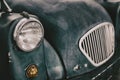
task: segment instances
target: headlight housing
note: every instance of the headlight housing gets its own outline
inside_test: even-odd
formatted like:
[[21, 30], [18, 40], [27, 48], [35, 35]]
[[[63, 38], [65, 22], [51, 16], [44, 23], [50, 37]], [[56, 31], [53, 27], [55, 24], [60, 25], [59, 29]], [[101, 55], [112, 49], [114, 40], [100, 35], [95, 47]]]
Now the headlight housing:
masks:
[[34, 50], [38, 45], [41, 41], [43, 37], [44, 33], [44, 30], [42, 25], [40, 21], [35, 18], [31, 18], [27, 19], [28, 18], [24, 18], [20, 20], [16, 26], [15, 31], [14, 29], [14, 33], [13, 37], [14, 35], [14, 39], [16, 42], [18, 47], [22, 50], [28, 52]]

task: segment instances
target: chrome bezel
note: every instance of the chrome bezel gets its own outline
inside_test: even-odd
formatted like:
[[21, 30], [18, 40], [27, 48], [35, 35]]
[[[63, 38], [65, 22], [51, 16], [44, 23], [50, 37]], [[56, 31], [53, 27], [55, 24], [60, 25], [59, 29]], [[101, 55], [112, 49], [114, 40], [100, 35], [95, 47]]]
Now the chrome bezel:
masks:
[[[17, 46], [22, 50], [26, 52], [29, 52], [33, 50], [39, 45], [41, 41], [44, 36], [44, 30], [43, 26], [39, 20], [35, 18], [31, 17], [28, 19], [29, 18], [24, 18], [19, 21], [16, 26], [14, 30], [13, 37], [16, 42]], [[28, 22], [35, 22], [39, 23], [42, 31], [42, 35], [43, 34], [40, 41], [39, 42], [36, 46], [36, 47], [30, 50], [27, 50], [20, 47], [17, 42], [17, 38], [19, 35], [19, 33], [23, 27], [26, 23], [30, 23]]]

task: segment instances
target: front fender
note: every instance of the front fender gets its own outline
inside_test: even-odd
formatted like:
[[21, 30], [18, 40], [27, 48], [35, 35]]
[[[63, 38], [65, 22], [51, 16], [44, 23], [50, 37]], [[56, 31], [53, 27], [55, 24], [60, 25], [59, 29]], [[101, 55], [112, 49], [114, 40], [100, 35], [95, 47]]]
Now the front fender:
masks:
[[9, 63], [8, 60], [9, 62], [8, 55], [9, 51], [8, 40], [8, 36], [10, 27], [9, 26], [12, 22], [12, 21], [20, 16], [21, 15], [16, 15], [16, 13], [13, 17], [12, 14], [10, 17], [10, 14], [3, 14], [2, 16], [1, 14], [0, 21], [0, 32], [1, 36], [0, 41], [0, 76], [1, 74], [0, 78], [4, 80], [9, 80], [10, 78], [9, 73], [10, 75], [9, 68]]
[[[44, 48], [43, 44], [44, 45], [43, 41], [41, 41], [41, 44], [34, 50], [30, 52], [26, 52], [22, 51], [18, 48], [16, 43], [14, 39], [13, 38], [13, 33], [17, 23], [22, 19], [26, 17], [23, 17], [23, 15], [15, 13], [3, 13], [0, 19], [0, 28], [2, 36], [1, 37], [0, 39], [1, 43], [0, 41], [1, 56], [0, 56], [2, 60], [2, 63], [0, 60], [0, 64], [2, 64], [2, 66], [0, 66], [1, 67], [0, 72], [5, 71], [2, 73], [0, 73], [2, 78], [0, 79], [8, 80], [6, 79], [15, 80], [28, 80], [29, 76], [28, 78], [27, 72], [29, 72], [29, 69], [34, 68], [30, 66], [33, 66], [38, 69], [37, 77], [34, 78], [34, 80], [46, 80], [47, 78], [45, 62], [44, 55], [43, 46]], [[33, 18], [32, 14], [30, 17], [32, 16]]]

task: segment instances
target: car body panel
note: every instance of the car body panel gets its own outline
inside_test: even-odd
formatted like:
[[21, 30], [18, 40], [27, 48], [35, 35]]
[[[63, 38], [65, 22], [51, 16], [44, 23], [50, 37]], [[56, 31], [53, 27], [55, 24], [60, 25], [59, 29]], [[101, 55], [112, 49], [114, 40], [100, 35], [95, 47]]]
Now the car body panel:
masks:
[[[13, 7], [13, 10], [18, 11], [14, 9], [18, 9], [23, 11], [24, 10], [30, 13], [35, 14], [38, 16], [39, 16], [40, 20], [42, 23], [45, 29], [45, 37], [48, 41], [53, 47], [59, 55], [65, 67], [67, 76], [68, 78], [74, 76], [79, 75], [92, 70], [96, 68], [90, 64], [86, 59], [82, 53], [79, 49], [78, 44], [80, 37], [86, 33], [89, 30], [98, 24], [104, 22], [111, 22], [111, 20], [106, 11], [98, 4], [94, 2], [87, 1], [75, 1], [71, 2], [67, 1], [50, 1], [52, 2], [46, 1], [36, 1], [38, 0], [32, 1], [21, 1], [15, 0], [13, 4], [11, 4], [11, 7]], [[81, 68], [80, 70], [74, 71], [74, 69], [78, 64]], [[85, 68], [84, 65], [87, 64], [88, 64], [89, 67]], [[35, 6], [33, 5], [36, 4]], [[22, 8], [23, 7], [25, 8]]]
[[[102, 65], [98, 67], [93, 66], [89, 61], [83, 54], [79, 48], [79, 41], [82, 36], [97, 25], [104, 22], [108, 22], [112, 23], [111, 17], [110, 17], [105, 9], [99, 4], [93, 1], [87, 0], [77, 0], [73, 1], [65, 0], [6, 0], [9, 5], [13, 10], [13, 12], [18, 13], [19, 17], [12, 17], [9, 21], [9, 16], [13, 14], [9, 13], [4, 17], [1, 16], [0, 23], [0, 27], [1, 33], [5, 35], [6, 33], [6, 38], [2, 38], [1, 43], [3, 40], [3, 44], [0, 45], [6, 44], [7, 51], [3, 49], [4, 50], [6, 55], [9, 53], [9, 57], [10, 63], [9, 61], [11, 79], [14, 80], [27, 80], [26, 74], [25, 74], [27, 66], [31, 65], [29, 64], [34, 64], [38, 66], [39, 70], [38, 76], [33, 79], [38, 80], [48, 80], [46, 79], [55, 80], [71, 79], [73, 80], [82, 79], [86, 79], [86, 80], [96, 77], [95, 73], [98, 74], [102, 72], [98, 70], [108, 70], [105, 68], [111, 67], [110, 65], [115, 63], [119, 58], [119, 56], [115, 56], [119, 53], [119, 48], [116, 49], [115, 54], [109, 61]], [[24, 11], [37, 16], [41, 22], [45, 30], [45, 37], [41, 43], [36, 49], [29, 53], [21, 51], [16, 45], [15, 41], [13, 38], [13, 33], [15, 26], [21, 18], [26, 17], [22, 15], [19, 13], [23, 13], [23, 11]], [[92, 73], [93, 70], [94, 75], [90, 75], [90, 77], [86, 78], [83, 74]], [[6, 25], [5, 28], [5, 32], [3, 31], [4, 26], [2, 25]], [[84, 76], [80, 78], [79, 79], [80, 76]], [[15, 14], [12, 15], [15, 16]]]

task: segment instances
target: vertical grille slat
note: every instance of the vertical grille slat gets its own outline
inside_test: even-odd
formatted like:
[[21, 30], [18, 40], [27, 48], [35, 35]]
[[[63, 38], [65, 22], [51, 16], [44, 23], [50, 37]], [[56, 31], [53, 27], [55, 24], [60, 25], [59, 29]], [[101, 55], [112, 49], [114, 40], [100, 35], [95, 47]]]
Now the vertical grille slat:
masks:
[[[98, 29], [98, 40], [99, 46], [98, 44], [99, 52], [100, 55], [102, 54], [101, 45], [101, 40], [100, 42], [101, 36], [100, 37], [101, 32], [100, 34], [100, 29]], [[103, 58], [104, 57], [100, 56], [100, 62]]]
[[[97, 64], [97, 58], [96, 53], [96, 49], [93, 49], [94, 51], [94, 55], [95, 61]], [[96, 48], [95, 38], [94, 31], [93, 33], [93, 43], [95, 48]]]
[[88, 49], [87, 47], [88, 51], [88, 55], [90, 56], [89, 52], [90, 54], [90, 47], [88, 35], [86, 39], [87, 39], [87, 43]]
[[94, 33], [95, 31], [95, 37], [96, 49], [97, 52], [95, 53], [97, 57], [97, 63], [99, 63], [99, 52], [98, 48], [97, 35], [97, 31], [95, 29]]
[[[113, 45], [114, 44], [110, 44], [110, 47], [109, 56], [111, 52], [112, 54], [112, 51], [111, 51], [113, 47]], [[111, 37], [114, 35], [111, 33], [110, 32], [109, 37]], [[113, 40], [110, 38], [110, 41], [111, 43], [115, 41], [111, 41]], [[109, 31], [112, 32], [112, 29], [109, 28]], [[110, 36], [110, 35], [111, 35], [112, 36]]]
[[104, 59], [107, 58], [106, 51], [105, 47], [106, 49], [105, 45], [106, 47], [105, 42], [106, 42], [105, 39], [105, 28], [104, 27], [106, 26], [104, 26], [100, 28], [102, 28], [102, 34], [103, 38], [102, 36], [103, 40], [102, 45], [103, 45], [103, 49], [104, 53], [103, 52], [104, 56]]
[[94, 56], [94, 50], [92, 49], [94, 46], [94, 44], [92, 44], [93, 42], [93, 38], [92, 35], [93, 36], [91, 32], [90, 36], [91, 38], [92, 37], [92, 38], [89, 39], [91, 39], [91, 52], [92, 50], [91, 56], [93, 61], [94, 59], [95, 61], [95, 57], [93, 57], [92, 56]]
[[[101, 51], [100, 53], [101, 49], [100, 51], [100, 45], [99, 36], [97, 36], [97, 42], [98, 54], [99, 55], [101, 55]], [[102, 60], [101, 57], [102, 56], [99, 56], [99, 62]], [[98, 30], [96, 30], [96, 35], [99, 35]]]
[[[107, 35], [106, 36], [107, 40], [106, 41], [107, 51], [107, 55], [108, 57], [111, 49], [111, 43], [110, 45], [111, 40], [109, 40], [111, 39], [110, 34], [107, 34], [110, 32], [109, 27], [108, 29], [109, 25], [108, 25], [108, 28], [106, 25], [106, 33]], [[110, 39], [108, 38], [110, 37]]]
[[114, 39], [114, 27], [111, 23], [107, 22], [103, 22], [105, 23], [102, 23], [96, 26], [90, 30], [80, 39], [79, 44], [80, 49], [90, 62], [95, 66], [99, 66], [101, 65], [111, 58], [114, 53], [114, 44], [115, 46]]
[[89, 53], [90, 58], [92, 55], [91, 55], [92, 53], [91, 48], [91, 44], [90, 46], [91, 42], [90, 44], [90, 38], [89, 40], [90, 36], [89, 34], [88, 36], [87, 40], [88, 38], [88, 43], [89, 47], [88, 47], [90, 55]]
[[104, 53], [103, 46], [104, 48], [103, 40], [103, 36], [102, 38], [103, 32], [101, 27], [100, 30], [100, 38], [101, 48], [102, 54], [101, 52], [102, 60], [103, 60], [105, 56], [104, 57]]
[[87, 39], [85, 39], [85, 49], [88, 55], [88, 50]]

